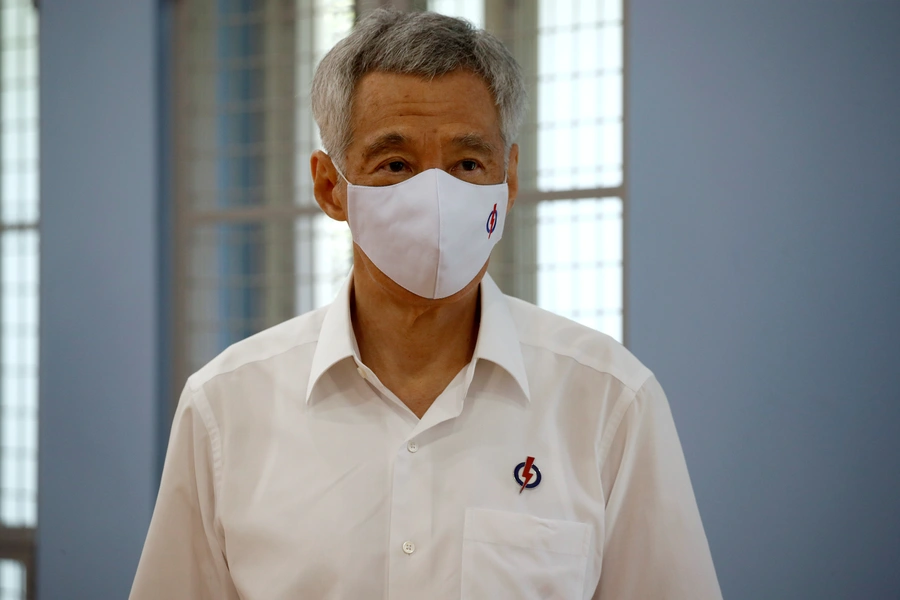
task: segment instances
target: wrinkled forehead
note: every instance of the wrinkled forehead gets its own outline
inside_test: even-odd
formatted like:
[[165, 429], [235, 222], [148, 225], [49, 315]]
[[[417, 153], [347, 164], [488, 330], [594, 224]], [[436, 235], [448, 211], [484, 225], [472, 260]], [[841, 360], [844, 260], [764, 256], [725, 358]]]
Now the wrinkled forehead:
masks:
[[501, 125], [499, 108], [485, 79], [473, 71], [458, 69], [437, 77], [423, 77], [418, 75], [380, 71], [372, 71], [362, 76], [356, 84], [351, 102], [350, 120], [351, 130], [356, 134], [364, 134], [372, 129], [400, 122], [415, 123], [423, 126], [456, 123], [469, 126], [485, 135], [501, 136]]

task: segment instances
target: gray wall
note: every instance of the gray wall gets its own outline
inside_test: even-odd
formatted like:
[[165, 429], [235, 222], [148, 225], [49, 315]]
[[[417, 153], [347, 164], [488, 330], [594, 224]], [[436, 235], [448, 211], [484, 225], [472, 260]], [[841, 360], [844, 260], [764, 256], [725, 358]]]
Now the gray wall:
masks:
[[672, 404], [726, 599], [830, 598], [900, 598], [900, 339], [900, 4], [895, 0], [833, 1], [632, 0], [630, 46], [630, 185], [628, 323], [631, 349], [658, 374]]
[[150, 0], [41, 0], [40, 34], [42, 244], [41, 251], [41, 362], [38, 571], [38, 593], [42, 600], [127, 598], [152, 509], [157, 481], [158, 441], [157, 437], [159, 320], [157, 179], [156, 26], [157, 2]]

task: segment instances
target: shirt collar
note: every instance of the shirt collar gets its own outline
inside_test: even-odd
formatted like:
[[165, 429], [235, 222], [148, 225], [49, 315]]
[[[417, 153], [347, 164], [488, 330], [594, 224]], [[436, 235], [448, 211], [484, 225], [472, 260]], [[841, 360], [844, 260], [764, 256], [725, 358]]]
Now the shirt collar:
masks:
[[305, 400], [308, 404], [315, 385], [324, 373], [337, 363], [347, 358], [354, 357], [359, 363], [358, 349], [350, 317], [350, 295], [352, 283], [352, 270], [331, 305], [326, 310], [314, 352]]
[[[479, 332], [473, 357], [473, 362], [483, 359], [495, 363], [509, 373], [517, 383], [526, 398], [530, 401], [530, 391], [516, 326], [504, 295], [490, 276], [486, 273], [481, 283], [480, 297], [481, 307]], [[350, 294], [352, 286], [352, 271], [334, 301], [326, 310], [313, 358], [305, 400], [308, 404], [314, 387], [323, 374], [343, 359], [352, 358], [361, 363], [350, 317]]]
[[481, 313], [478, 337], [472, 361], [482, 359], [495, 363], [506, 371], [515, 379], [526, 399], [530, 401], [530, 390], [516, 324], [513, 318], [506, 298], [489, 274], [485, 274], [481, 284]]

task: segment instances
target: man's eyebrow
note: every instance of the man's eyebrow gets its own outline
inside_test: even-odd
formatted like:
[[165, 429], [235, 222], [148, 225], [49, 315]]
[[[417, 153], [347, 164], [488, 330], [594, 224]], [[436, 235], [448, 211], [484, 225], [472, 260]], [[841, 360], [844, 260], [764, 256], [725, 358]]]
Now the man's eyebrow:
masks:
[[457, 136], [450, 142], [455, 146], [461, 147], [491, 155], [497, 152], [497, 148], [488, 141], [479, 135], [474, 133], [468, 133], [468, 134]]
[[363, 153], [364, 159], [367, 160], [387, 150], [394, 149], [400, 147], [406, 146], [409, 142], [408, 138], [399, 133], [394, 132], [390, 132], [381, 135], [366, 147]]

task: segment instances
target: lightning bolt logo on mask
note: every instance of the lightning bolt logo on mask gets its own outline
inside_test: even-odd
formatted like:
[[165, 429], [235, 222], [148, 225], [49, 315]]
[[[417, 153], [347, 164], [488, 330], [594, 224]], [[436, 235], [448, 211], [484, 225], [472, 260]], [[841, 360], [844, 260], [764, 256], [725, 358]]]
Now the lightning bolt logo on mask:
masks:
[[488, 235], [489, 240], [496, 227], [498, 215], [497, 207], [497, 203], [495, 203], [486, 223], [486, 228]]
[[[529, 456], [524, 462], [518, 464], [514, 470], [514, 476], [517, 483], [521, 486], [519, 491], [520, 495], [524, 489], [531, 489], [538, 486], [541, 482], [542, 476], [540, 471], [534, 463], [534, 457]], [[533, 482], [530, 481], [534, 478]]]

